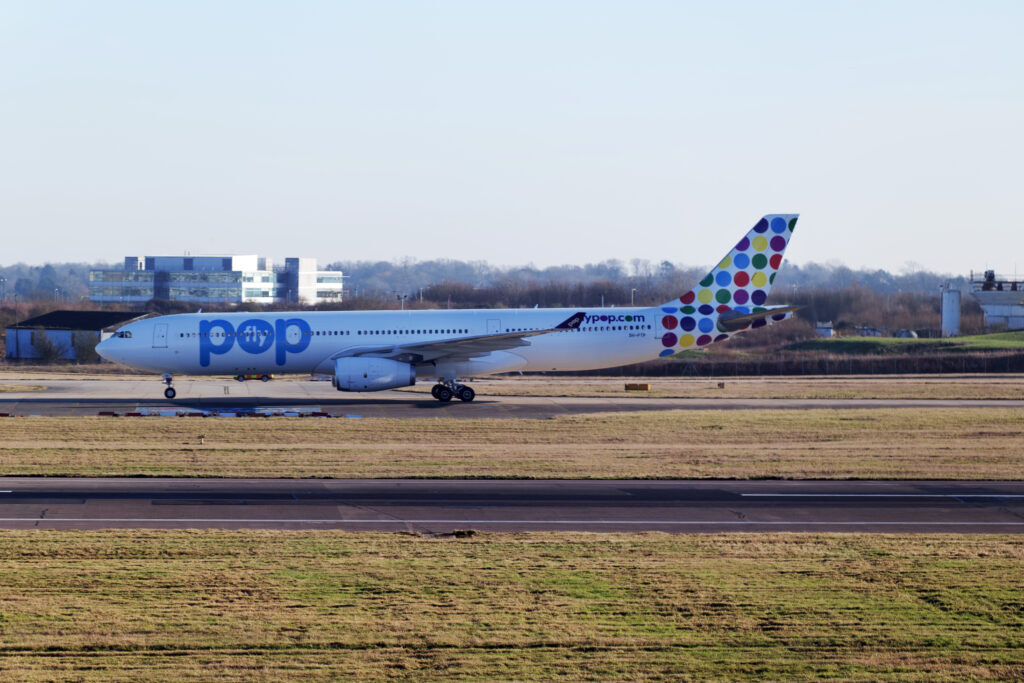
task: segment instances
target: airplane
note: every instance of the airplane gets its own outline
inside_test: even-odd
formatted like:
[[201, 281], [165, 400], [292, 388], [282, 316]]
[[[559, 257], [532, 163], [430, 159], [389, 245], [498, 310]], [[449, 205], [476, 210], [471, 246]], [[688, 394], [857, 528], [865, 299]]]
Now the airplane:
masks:
[[473, 401], [476, 392], [458, 378], [521, 371], [575, 371], [607, 368], [670, 356], [689, 348], [703, 348], [747, 331], [788, 319], [800, 306], [765, 306], [799, 214], [766, 214], [694, 288], [677, 298], [655, 307], [596, 308], [333, 311], [206, 313], [165, 315], [128, 323], [97, 345], [97, 351], [104, 359], [163, 374], [166, 399], [174, 399], [173, 374], [230, 375], [243, 379], [293, 373], [331, 375], [333, 387], [342, 392], [369, 392], [412, 386], [419, 379], [435, 379], [431, 394], [439, 401]]

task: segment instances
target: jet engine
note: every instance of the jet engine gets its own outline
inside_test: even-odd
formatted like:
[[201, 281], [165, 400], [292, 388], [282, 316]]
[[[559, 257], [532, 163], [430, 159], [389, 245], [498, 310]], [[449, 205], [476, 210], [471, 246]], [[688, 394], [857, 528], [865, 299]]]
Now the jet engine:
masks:
[[366, 357], [347, 357], [336, 360], [333, 384], [337, 390], [354, 392], [377, 391], [414, 385], [416, 375], [414, 367], [410, 364], [389, 359]]

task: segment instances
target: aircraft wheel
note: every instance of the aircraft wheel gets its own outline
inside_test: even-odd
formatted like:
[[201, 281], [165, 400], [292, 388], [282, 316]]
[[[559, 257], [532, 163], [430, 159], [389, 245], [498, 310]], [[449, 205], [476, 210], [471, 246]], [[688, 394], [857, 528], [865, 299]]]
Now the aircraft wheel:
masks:
[[462, 386], [458, 393], [458, 397], [461, 401], [466, 402], [470, 402], [474, 400], [475, 396], [475, 391], [471, 387], [467, 386]]
[[270, 378], [267, 374], [263, 374], [260, 378], [262, 382], [267, 382], [271, 379]]
[[235, 376], [236, 381], [240, 382], [244, 382], [245, 381], [245, 377], [242, 375], [240, 374]]
[[435, 384], [431, 389], [431, 394], [435, 399], [439, 397], [437, 393], [439, 389], [443, 386], [439, 384]]
[[440, 386], [437, 390], [435, 397], [441, 402], [448, 402], [452, 400], [453, 396], [453, 392], [449, 388], [444, 386]]
[[171, 387], [167, 387], [164, 392], [164, 396], [168, 399], [174, 399], [176, 395], [175, 389]]

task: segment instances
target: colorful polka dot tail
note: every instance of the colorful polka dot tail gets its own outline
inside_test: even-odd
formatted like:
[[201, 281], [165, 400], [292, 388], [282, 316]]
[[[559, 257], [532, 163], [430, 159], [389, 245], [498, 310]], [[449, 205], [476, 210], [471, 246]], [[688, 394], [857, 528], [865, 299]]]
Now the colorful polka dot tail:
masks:
[[662, 306], [659, 330], [663, 349], [659, 355], [667, 356], [688, 348], [703, 347], [751, 329], [755, 329], [791, 317], [797, 307], [764, 305], [783, 260], [783, 255], [797, 223], [798, 214], [771, 214], [763, 217], [694, 289]]

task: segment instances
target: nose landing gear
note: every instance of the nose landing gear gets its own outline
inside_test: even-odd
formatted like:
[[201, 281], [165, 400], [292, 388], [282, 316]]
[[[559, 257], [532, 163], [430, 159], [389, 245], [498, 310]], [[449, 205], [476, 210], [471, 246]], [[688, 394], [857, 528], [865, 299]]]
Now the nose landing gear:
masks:
[[475, 391], [467, 385], [460, 384], [453, 380], [445, 380], [433, 386], [431, 390], [432, 396], [440, 402], [450, 402], [454, 397], [464, 402], [470, 402], [474, 400], [475, 396]]
[[176, 397], [176, 392], [172, 385], [172, 375], [166, 372], [163, 376], [163, 383], [166, 384], [166, 388], [164, 391], [164, 396], [168, 399], [172, 399]]

